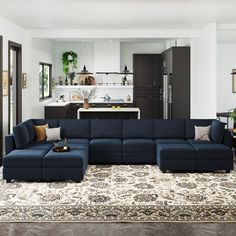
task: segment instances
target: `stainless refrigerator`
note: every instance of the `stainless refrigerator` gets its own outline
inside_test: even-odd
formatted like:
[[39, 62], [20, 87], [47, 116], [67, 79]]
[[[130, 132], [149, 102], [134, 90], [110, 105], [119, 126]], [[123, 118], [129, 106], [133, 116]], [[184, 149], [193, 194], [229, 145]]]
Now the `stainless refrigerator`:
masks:
[[173, 87], [172, 78], [172, 74], [164, 74], [163, 77], [163, 119], [172, 119], [172, 91]]

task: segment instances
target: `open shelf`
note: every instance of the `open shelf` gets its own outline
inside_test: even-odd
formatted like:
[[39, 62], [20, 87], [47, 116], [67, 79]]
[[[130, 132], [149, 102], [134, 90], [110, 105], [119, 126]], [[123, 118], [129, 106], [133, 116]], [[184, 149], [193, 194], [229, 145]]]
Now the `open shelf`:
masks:
[[133, 85], [124, 85], [126, 86], [122, 85], [66, 85], [68, 86], [64, 85], [60, 86], [61, 85], [57, 85], [56, 87], [55, 85], [55, 88], [60, 89], [60, 88], [62, 89], [66, 89], [66, 88], [70, 89], [75, 88], [79, 89], [79, 88], [83, 89], [87, 89], [91, 88], [91, 89], [95, 87], [101, 89], [99, 88], [104, 89], [108, 88], [111, 89], [132, 89], [133, 87]]

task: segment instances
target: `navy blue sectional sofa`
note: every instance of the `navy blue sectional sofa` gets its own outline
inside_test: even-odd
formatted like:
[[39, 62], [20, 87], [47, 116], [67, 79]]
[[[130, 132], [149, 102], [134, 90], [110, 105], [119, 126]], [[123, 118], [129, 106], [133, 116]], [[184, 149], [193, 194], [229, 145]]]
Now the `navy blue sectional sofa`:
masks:
[[[14, 127], [13, 133], [5, 137], [5, 145], [6, 155], [3, 161], [3, 178], [9, 182], [13, 179], [26, 180], [56, 180], [71, 179], [77, 181], [81, 181], [86, 171], [88, 164], [157, 164], [162, 171], [205, 171], [224, 170], [228, 172], [233, 169], [233, 163], [232, 140], [230, 132], [224, 129], [224, 124], [216, 120], [117, 120], [67, 120], [57, 120], [31, 119]], [[71, 151], [66, 153], [56, 153], [52, 151], [53, 142], [39, 142], [35, 141], [35, 135], [33, 125], [43, 125], [48, 124], [50, 128], [57, 127], [61, 127], [61, 138], [67, 138]], [[195, 133], [194, 128], [195, 124], [197, 126], [206, 126], [211, 125], [211, 142], [194, 140]]]

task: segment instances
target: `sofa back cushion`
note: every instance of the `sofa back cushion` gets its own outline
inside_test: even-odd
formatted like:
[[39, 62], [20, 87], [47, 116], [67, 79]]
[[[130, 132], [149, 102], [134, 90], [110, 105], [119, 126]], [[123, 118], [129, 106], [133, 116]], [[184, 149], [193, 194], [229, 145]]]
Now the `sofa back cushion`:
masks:
[[154, 137], [158, 139], [163, 138], [173, 138], [184, 139], [186, 135], [186, 129], [185, 120], [154, 120]]
[[24, 148], [27, 144], [31, 142], [30, 134], [26, 124], [25, 122], [23, 123], [22, 123], [14, 127], [13, 128], [13, 133], [15, 140], [16, 148], [20, 149]]
[[213, 120], [212, 122], [211, 131], [211, 137], [212, 141], [214, 141], [216, 143], [222, 143], [222, 141], [224, 136], [225, 128], [225, 124], [217, 120]]
[[210, 126], [212, 123], [212, 119], [192, 119], [190, 120], [186, 120], [186, 139], [194, 139], [195, 137], [195, 126]]
[[48, 124], [49, 128], [54, 128], [59, 127], [59, 120], [55, 119], [32, 119], [33, 124], [36, 126]]
[[64, 120], [60, 120], [61, 134], [61, 138], [90, 138], [90, 120], [84, 119], [62, 119]]
[[32, 120], [30, 119], [24, 122], [25, 123], [27, 127], [29, 132], [30, 140], [31, 141], [35, 139], [35, 135], [34, 128], [33, 129], [34, 124]]
[[118, 119], [117, 120], [113, 119], [108, 120], [104, 119], [100, 120], [98, 119], [96, 120], [91, 120], [91, 138], [122, 138], [122, 121]]
[[154, 121], [152, 120], [133, 120], [129, 119], [131, 120], [123, 120], [123, 138], [154, 138]]

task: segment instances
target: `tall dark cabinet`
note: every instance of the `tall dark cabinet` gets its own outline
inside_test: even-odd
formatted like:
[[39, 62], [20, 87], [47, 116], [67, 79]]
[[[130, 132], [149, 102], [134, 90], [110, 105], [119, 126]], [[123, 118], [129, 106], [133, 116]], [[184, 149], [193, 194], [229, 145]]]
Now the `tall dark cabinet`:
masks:
[[134, 86], [134, 105], [140, 109], [141, 119], [154, 118], [162, 118], [162, 68], [161, 70], [162, 63], [162, 59], [160, 54], [134, 54], [133, 57]]
[[162, 53], [162, 65], [163, 73], [170, 75], [172, 79], [172, 119], [181, 119], [186, 118], [184, 119], [190, 118], [190, 47], [172, 47]]

